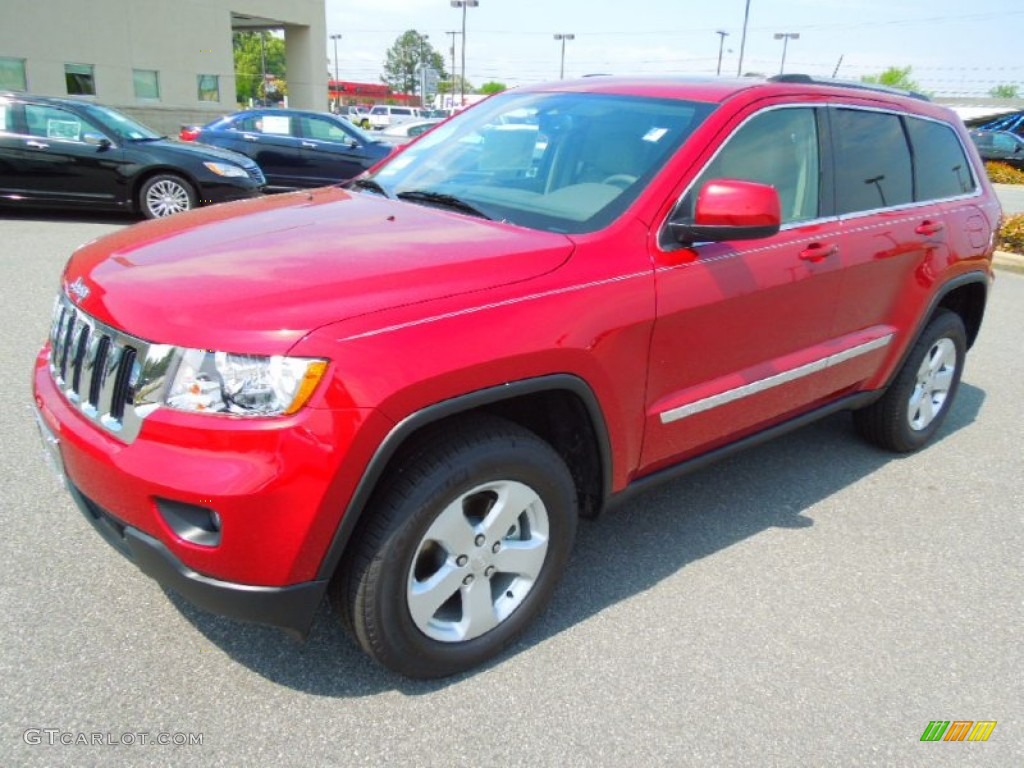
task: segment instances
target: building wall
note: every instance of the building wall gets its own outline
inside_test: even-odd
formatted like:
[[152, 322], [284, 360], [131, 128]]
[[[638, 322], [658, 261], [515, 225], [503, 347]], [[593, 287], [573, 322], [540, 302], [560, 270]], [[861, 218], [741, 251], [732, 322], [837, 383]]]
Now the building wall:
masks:
[[[205, 122], [236, 109], [232, 46], [233, 14], [252, 17], [255, 21], [236, 21], [237, 28], [269, 28], [285, 30], [290, 107], [325, 110], [327, 89], [325, 0], [77, 0], [0, 0], [0, 57], [26, 59], [27, 90], [40, 95], [66, 96], [65, 63], [94, 65], [96, 101], [128, 112], [160, 131], [175, 134], [181, 124]], [[133, 69], [158, 71], [159, 100], [136, 99], [133, 82]], [[214, 102], [199, 101], [197, 75], [218, 75], [221, 100]]]

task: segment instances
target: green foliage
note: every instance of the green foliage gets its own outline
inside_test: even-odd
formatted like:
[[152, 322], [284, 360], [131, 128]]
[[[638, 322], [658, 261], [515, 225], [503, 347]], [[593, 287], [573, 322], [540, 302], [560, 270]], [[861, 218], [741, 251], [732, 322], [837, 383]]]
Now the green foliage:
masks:
[[[450, 75], [439, 83], [438, 93], [446, 94], [454, 92], [456, 94], [460, 93], [460, 87], [462, 80], [461, 76], [456, 74], [453, 79]], [[464, 92], [468, 94], [476, 92], [475, 88], [468, 79], [465, 83]]]
[[[233, 41], [234, 63], [236, 83], [236, 99], [239, 103], [247, 104], [250, 98], [257, 99], [267, 98], [272, 101], [281, 101], [286, 93], [286, 57], [284, 40], [269, 33], [236, 33]], [[261, 68], [264, 59], [266, 63], [266, 73], [276, 75], [275, 86], [277, 90], [264, 94], [261, 81]]]
[[1015, 99], [1020, 97], [1020, 86], [1013, 84], [1002, 84], [994, 87], [989, 91], [989, 95], [995, 98], [1010, 99]]
[[1021, 171], [1007, 164], [996, 161], [990, 161], [985, 163], [987, 174], [993, 183], [1008, 184], [1024, 184], [1024, 171]]
[[490, 95], [505, 91], [507, 88], [506, 84], [495, 81], [490, 81], [480, 86], [478, 93]]
[[1017, 214], [1009, 216], [1005, 219], [997, 237], [997, 249], [1024, 255], [1024, 214]]
[[910, 66], [903, 68], [893, 66], [889, 68], [877, 75], [868, 75], [861, 78], [863, 82], [877, 84], [909, 91], [921, 91], [919, 84], [910, 77], [912, 70]]
[[380, 80], [396, 91], [406, 93], [415, 93], [418, 81], [416, 69], [423, 62], [438, 71], [442, 82], [447, 78], [443, 56], [429, 44], [428, 36], [413, 30], [408, 30], [399, 37], [387, 52], [384, 67], [384, 74]]

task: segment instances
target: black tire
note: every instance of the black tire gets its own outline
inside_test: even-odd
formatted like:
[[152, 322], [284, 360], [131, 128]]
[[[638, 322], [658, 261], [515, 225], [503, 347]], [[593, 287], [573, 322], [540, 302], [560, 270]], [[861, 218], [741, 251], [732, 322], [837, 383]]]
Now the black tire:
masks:
[[483, 416], [431, 430], [400, 455], [378, 488], [332, 589], [332, 599], [344, 625], [373, 659], [400, 674], [425, 680], [463, 672], [497, 655], [518, 637], [546, 606], [568, 562], [579, 516], [573, 479], [561, 457], [535, 434], [502, 419]]
[[187, 180], [175, 174], [158, 174], [146, 180], [139, 190], [138, 205], [140, 210], [147, 219], [160, 218], [193, 209], [197, 206], [197, 196], [194, 188]]
[[871, 405], [854, 412], [854, 422], [860, 434], [875, 445], [896, 452], [907, 453], [923, 448], [941, 426], [952, 405], [958, 390], [966, 353], [966, 332], [961, 318], [949, 310], [940, 310], [931, 320], [909, 353], [902, 367], [881, 398]]

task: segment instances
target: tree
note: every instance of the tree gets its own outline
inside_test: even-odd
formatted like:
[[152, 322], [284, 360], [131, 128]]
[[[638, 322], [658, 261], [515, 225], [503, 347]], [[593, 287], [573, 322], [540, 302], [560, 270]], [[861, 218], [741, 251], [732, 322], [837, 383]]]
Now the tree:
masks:
[[1015, 99], [1020, 97], [1020, 87], [1013, 84], [1002, 84], [994, 87], [989, 91], [989, 95], [995, 98], [1010, 99]]
[[461, 76], [457, 75], [453, 78], [449, 75], [439, 83], [438, 92], [444, 94], [453, 93], [458, 94], [464, 91], [466, 93], [472, 93], [476, 90], [469, 81], [465, 81], [465, 86], [463, 90], [461, 87], [462, 80]]
[[[286, 57], [284, 40], [267, 33], [252, 32], [235, 33], [233, 42], [234, 64], [236, 83], [236, 100], [240, 103], [247, 104], [250, 98], [259, 100], [265, 98], [272, 101], [281, 101], [286, 93]], [[264, 59], [266, 63], [266, 73], [277, 76], [272, 88], [265, 94], [262, 86], [262, 68]]]
[[504, 91], [508, 88], [505, 83], [494, 81], [486, 82], [478, 89], [478, 93], [490, 95]]
[[438, 71], [442, 82], [447, 76], [444, 66], [444, 60], [441, 54], [429, 45], [428, 36], [413, 30], [408, 30], [399, 37], [387, 52], [381, 81], [390, 86], [393, 90], [404, 93], [414, 93], [418, 82], [417, 68], [424, 64]]
[[903, 68], [893, 66], [887, 69], [879, 75], [868, 75], [861, 78], [862, 82], [868, 83], [872, 83], [909, 91], [921, 91], [920, 85], [910, 78], [912, 69], [910, 66]]

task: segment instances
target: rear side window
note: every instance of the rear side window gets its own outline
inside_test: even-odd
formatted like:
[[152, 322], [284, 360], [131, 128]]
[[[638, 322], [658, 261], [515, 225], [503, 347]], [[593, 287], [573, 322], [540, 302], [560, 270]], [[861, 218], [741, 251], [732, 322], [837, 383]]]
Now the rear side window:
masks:
[[836, 186], [837, 208], [840, 214], [867, 211], [913, 203], [913, 177], [910, 151], [900, 117], [893, 114], [839, 108], [834, 114], [834, 125], [836, 133]]
[[908, 117], [906, 123], [914, 155], [914, 173], [915, 197], [917, 201], [948, 198], [970, 193], [977, 187], [970, 165], [954, 130], [949, 126], [938, 122]]

